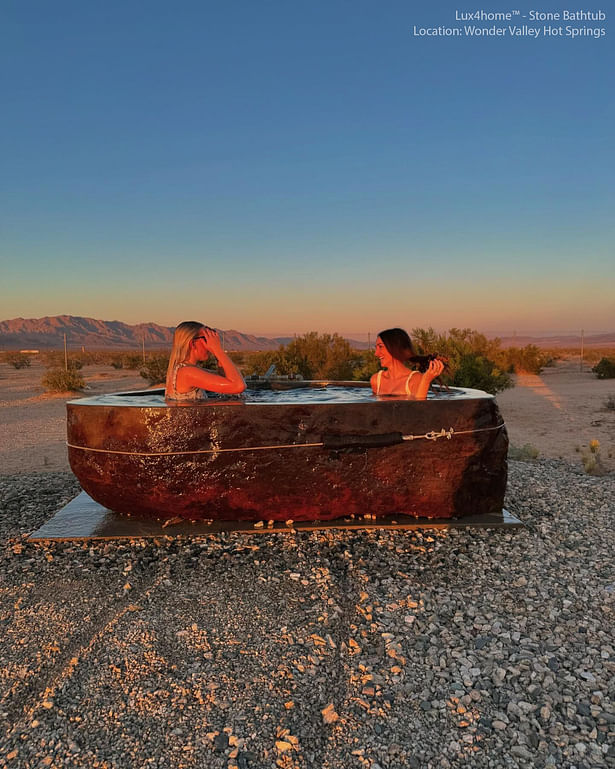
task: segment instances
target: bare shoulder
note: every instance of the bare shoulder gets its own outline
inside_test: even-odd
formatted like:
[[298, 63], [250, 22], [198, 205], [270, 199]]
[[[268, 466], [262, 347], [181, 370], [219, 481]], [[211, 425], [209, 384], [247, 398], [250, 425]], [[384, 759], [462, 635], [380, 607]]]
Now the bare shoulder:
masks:
[[415, 394], [422, 380], [422, 374], [416, 370], [412, 370], [409, 374], [406, 381], [411, 394]]
[[198, 373], [202, 370], [198, 367], [192, 364], [188, 363], [180, 363], [177, 368], [177, 380], [180, 382], [190, 382], [196, 373], [198, 377]]

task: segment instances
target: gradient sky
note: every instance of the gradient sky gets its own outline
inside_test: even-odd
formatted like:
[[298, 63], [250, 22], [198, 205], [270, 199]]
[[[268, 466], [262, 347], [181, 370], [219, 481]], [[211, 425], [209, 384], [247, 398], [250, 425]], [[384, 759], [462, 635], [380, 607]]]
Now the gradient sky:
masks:
[[[65, 314], [170, 325], [191, 317], [222, 328], [265, 334], [335, 331], [355, 336], [389, 326], [475, 327], [488, 333], [590, 333], [615, 330], [614, 230], [615, 226], [615, 57], [613, 21], [573, 24], [606, 30], [605, 38], [414, 38], [413, 26], [457, 26], [455, 10], [476, 11], [476, 4], [347, 0], [120, 1], [6, 0], [2, 4], [1, 84], [0, 319]], [[548, 2], [544, 10], [569, 9], [570, 3]]]

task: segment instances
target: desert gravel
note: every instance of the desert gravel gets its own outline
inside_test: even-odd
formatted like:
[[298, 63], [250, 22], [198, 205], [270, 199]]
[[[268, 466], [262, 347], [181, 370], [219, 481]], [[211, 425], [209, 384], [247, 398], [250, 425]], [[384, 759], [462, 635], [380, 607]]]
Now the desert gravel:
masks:
[[70, 473], [0, 476], [0, 629], [0, 767], [179, 768], [243, 769], [449, 767], [615, 767], [614, 478], [592, 478], [559, 461], [544, 460], [532, 463], [511, 462], [507, 508], [527, 524], [516, 531], [323, 532], [172, 538], [110, 542], [35, 544], [24, 539], [80, 490]]

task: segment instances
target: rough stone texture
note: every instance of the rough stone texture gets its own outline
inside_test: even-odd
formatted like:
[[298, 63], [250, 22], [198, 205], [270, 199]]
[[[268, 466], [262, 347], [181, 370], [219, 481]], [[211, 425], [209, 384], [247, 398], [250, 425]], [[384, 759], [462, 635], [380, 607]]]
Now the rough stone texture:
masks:
[[[129, 407], [107, 395], [67, 404], [70, 466], [91, 498], [115, 512], [164, 518], [272, 520], [326, 520], [349, 515], [385, 515], [396, 513], [436, 519], [501, 512], [506, 484], [508, 438], [494, 398], [478, 391], [466, 391], [469, 395], [423, 401], [394, 400], [390, 401], [275, 404], [238, 403], [165, 405], [162, 399], [154, 407], [143, 397], [134, 396]], [[422, 435], [453, 427], [451, 439], [401, 441], [401, 435]], [[255, 446], [293, 446], [250, 451]], [[301, 446], [325, 441], [330, 447]]]
[[113, 769], [162, 767], [378, 769], [456, 767], [562, 767], [566, 769], [614, 766], [615, 718], [613, 603], [615, 593], [613, 477], [591, 478], [553, 460], [529, 464], [512, 462], [506, 506], [528, 526], [518, 531], [319, 532], [262, 535], [257, 541], [240, 535], [117, 542], [33, 544], [23, 539], [79, 490], [72, 475], [63, 474], [0, 477], [0, 625], [0, 767], [90, 767]]

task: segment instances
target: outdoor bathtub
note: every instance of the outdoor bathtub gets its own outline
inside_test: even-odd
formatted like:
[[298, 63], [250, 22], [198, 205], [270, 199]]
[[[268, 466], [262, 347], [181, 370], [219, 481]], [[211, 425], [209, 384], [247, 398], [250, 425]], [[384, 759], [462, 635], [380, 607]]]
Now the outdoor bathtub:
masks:
[[506, 484], [508, 438], [494, 397], [478, 390], [451, 389], [424, 401], [372, 396], [370, 389], [326, 387], [314, 390], [314, 383], [304, 383], [302, 389], [264, 394], [247, 391], [243, 396], [180, 404], [166, 403], [162, 389], [105, 395], [70, 401], [67, 405], [67, 442], [71, 468], [86, 492], [103, 506], [118, 513], [158, 518], [266, 520], [325, 520], [350, 516], [404, 514], [418, 517], [445, 518], [501, 512]]

